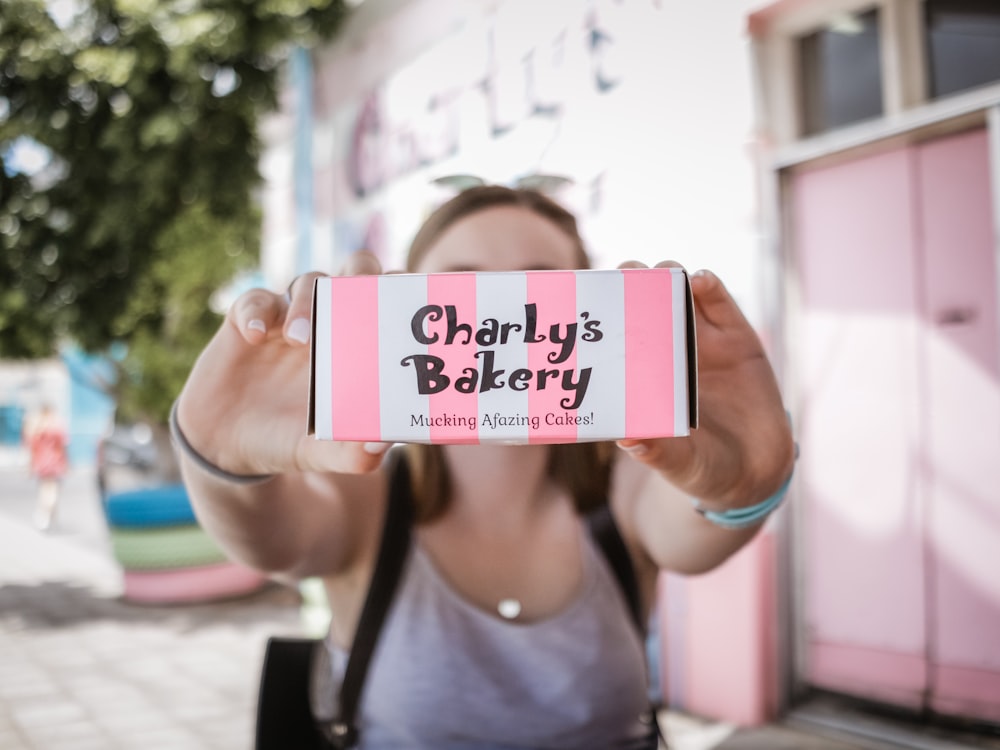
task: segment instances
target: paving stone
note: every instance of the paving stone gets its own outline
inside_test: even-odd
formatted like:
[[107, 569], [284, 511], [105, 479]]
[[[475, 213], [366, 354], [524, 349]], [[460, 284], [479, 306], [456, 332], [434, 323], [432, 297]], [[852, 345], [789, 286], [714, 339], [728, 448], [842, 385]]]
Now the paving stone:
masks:
[[37, 698], [17, 700], [11, 702], [9, 711], [14, 724], [23, 732], [27, 733], [39, 727], [44, 728], [82, 722], [88, 719], [88, 713], [75, 702], [60, 695], [43, 698]]
[[34, 668], [19, 670], [17, 668], [9, 669], [4, 664], [2, 681], [0, 681], [0, 701], [12, 701], [33, 698], [42, 698], [52, 695], [58, 688], [54, 680], [44, 672]]
[[254, 723], [249, 717], [242, 716], [238, 717], [222, 717], [210, 723], [206, 723], [201, 730], [200, 735], [215, 748], [222, 750], [231, 750], [235, 748], [242, 748], [248, 750], [253, 747], [253, 739]]
[[47, 739], [41, 742], [40, 744], [36, 743], [36, 747], [42, 747], [46, 750], [109, 750], [109, 748], [113, 748], [117, 745], [105, 735], [92, 738], [72, 738], [64, 740], [58, 739]]
[[107, 714], [97, 717], [96, 721], [101, 730], [120, 742], [137, 734], [151, 734], [171, 732], [174, 728], [176, 723], [166, 714], [155, 712], [124, 712], [119, 714]]
[[158, 729], [147, 731], [137, 731], [120, 735], [118, 741], [123, 747], [140, 748], [144, 750], [211, 750], [211, 745], [192, 732], [180, 727], [171, 727], [167, 729]]
[[79, 745], [87, 743], [98, 743], [103, 742], [106, 746], [110, 740], [109, 736], [90, 720], [80, 720], [33, 727], [24, 731], [25, 735], [33, 742], [39, 746], [48, 747], [55, 744], [68, 745], [72, 744]]
[[18, 732], [0, 730], [0, 748], [7, 750], [33, 750], [32, 746]]

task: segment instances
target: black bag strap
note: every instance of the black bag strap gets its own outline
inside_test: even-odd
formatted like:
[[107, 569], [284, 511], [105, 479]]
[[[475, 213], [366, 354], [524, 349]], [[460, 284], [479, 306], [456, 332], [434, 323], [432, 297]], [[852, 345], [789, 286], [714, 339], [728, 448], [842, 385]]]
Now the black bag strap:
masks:
[[587, 519], [590, 532], [609, 563], [625, 598], [632, 618], [640, 634], [644, 636], [646, 631], [646, 625], [643, 620], [637, 579], [629, 552], [622, 538], [611, 511], [609, 504], [605, 503], [599, 508], [589, 513]]
[[[638, 581], [629, 551], [622, 538], [609, 504], [606, 503], [599, 508], [589, 513], [587, 519], [590, 532], [608, 562], [624, 596], [634, 624], [641, 638], [645, 640], [647, 629], [643, 619], [639, 591]], [[651, 706], [648, 715], [650, 726], [650, 734], [646, 741], [650, 742], [653, 746], [668, 747], [668, 743], [659, 723], [655, 706]]]
[[412, 504], [409, 472], [404, 455], [399, 455], [390, 470], [390, 482], [386, 513], [376, 565], [361, 613], [339, 694], [339, 711], [336, 720], [321, 723], [323, 733], [335, 748], [352, 748], [358, 741], [357, 715], [359, 703], [369, 664], [387, 613], [392, 603], [409, 551], [412, 516]]
[[267, 640], [262, 668], [257, 707], [254, 750], [330, 750], [331, 746], [314, 720], [310, 702], [310, 675], [318, 651], [324, 648], [322, 642], [314, 638], [272, 636]]

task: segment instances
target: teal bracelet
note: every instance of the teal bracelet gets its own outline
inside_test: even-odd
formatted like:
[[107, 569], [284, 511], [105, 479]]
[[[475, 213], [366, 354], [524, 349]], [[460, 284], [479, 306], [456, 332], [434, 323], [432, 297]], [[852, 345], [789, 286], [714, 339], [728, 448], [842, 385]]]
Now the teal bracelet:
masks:
[[[799, 445], [795, 441], [793, 469], [789, 476], [779, 489], [770, 497], [756, 505], [723, 511], [713, 511], [700, 507], [700, 501], [692, 497], [692, 502], [696, 511], [713, 524], [725, 528], [735, 530], [744, 529], [762, 522], [772, 512], [779, 507], [786, 495], [794, 475], [794, 462], [797, 462], [799, 455]], [[791, 423], [791, 414], [786, 409], [786, 415]]]
[[[792, 463], [792, 472], [785, 481], [771, 497], [756, 504], [743, 508], [734, 508], [730, 510], [710, 510], [701, 507], [700, 502], [695, 498], [691, 498], [691, 502], [696, 510], [709, 521], [725, 529], [744, 529], [759, 523], [769, 516], [780, 505], [792, 483], [792, 479], [795, 475], [795, 464]], [[795, 443], [795, 460], [799, 461], [799, 444]]]
[[782, 503], [790, 486], [794, 474], [794, 470], [775, 494], [760, 503], [751, 506], [721, 511], [712, 511], [699, 506], [699, 501], [692, 500], [696, 511], [713, 524], [727, 529], [736, 530], [744, 529], [757, 524], [761, 522]]

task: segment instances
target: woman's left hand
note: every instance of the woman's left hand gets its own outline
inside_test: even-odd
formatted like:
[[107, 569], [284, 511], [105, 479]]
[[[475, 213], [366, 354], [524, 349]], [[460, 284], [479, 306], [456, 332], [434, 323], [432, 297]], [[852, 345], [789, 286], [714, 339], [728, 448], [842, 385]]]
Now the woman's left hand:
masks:
[[[704, 507], [719, 510], [758, 503], [775, 493], [791, 474], [795, 450], [791, 429], [773, 370], [758, 336], [718, 277], [708, 271], [697, 271], [690, 278], [695, 310], [699, 403], [699, 425], [688, 437], [619, 441], [619, 445], [636, 460], [658, 470], [681, 491], [700, 500]], [[680, 267], [675, 262], [662, 262], [656, 267]], [[621, 267], [646, 267], [631, 261]]]

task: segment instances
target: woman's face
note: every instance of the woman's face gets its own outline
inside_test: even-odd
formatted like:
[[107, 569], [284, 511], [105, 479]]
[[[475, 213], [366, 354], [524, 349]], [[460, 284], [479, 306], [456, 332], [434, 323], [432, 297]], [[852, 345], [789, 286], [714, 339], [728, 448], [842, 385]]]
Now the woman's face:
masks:
[[414, 270], [419, 273], [474, 271], [572, 270], [577, 267], [575, 241], [548, 219], [523, 206], [496, 206], [475, 212], [456, 221], [432, 244]]

